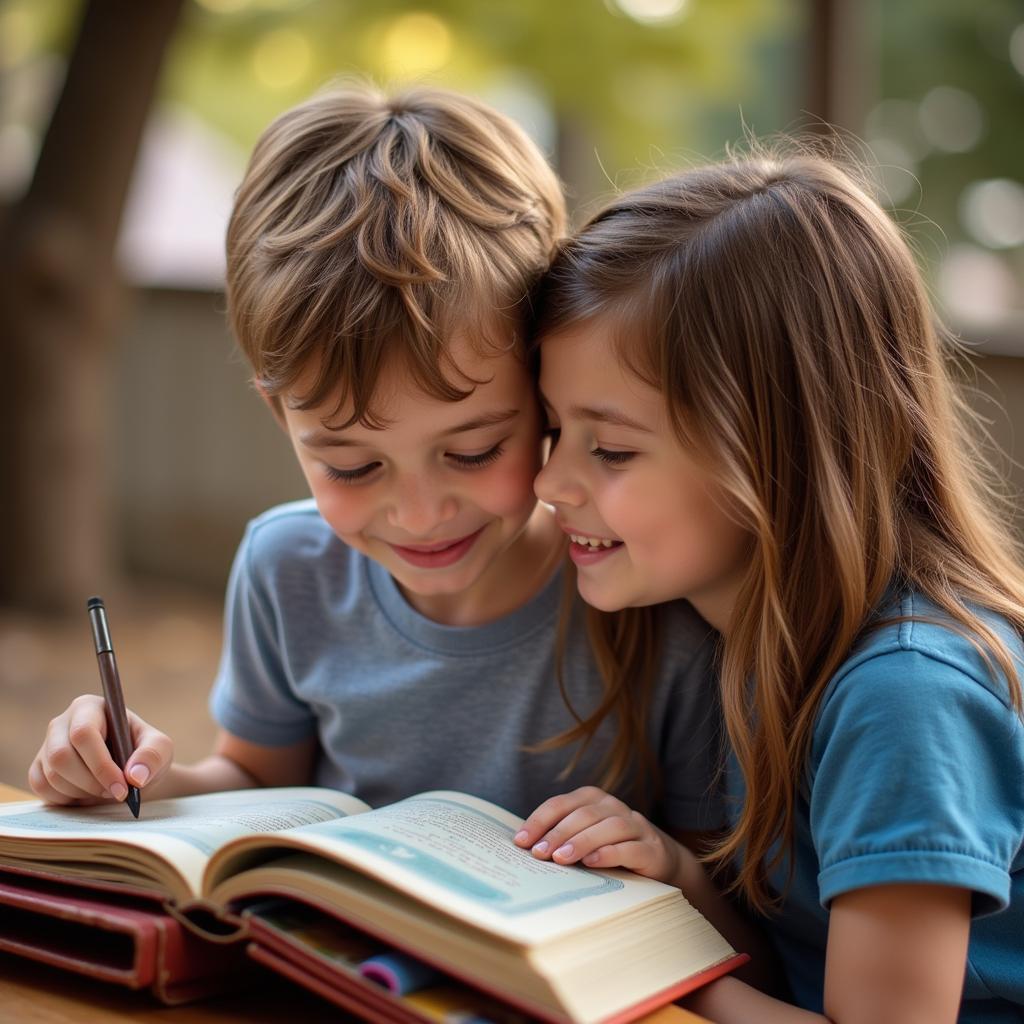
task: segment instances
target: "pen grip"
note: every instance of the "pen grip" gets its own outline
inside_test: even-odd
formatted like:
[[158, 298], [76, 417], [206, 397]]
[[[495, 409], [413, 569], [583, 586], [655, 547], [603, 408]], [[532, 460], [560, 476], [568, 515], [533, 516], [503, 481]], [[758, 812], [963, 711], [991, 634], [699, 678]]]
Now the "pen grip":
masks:
[[108, 741], [115, 761], [122, 770], [133, 751], [125, 706], [117, 668], [113, 653], [109, 651], [104, 651], [97, 654], [99, 669], [105, 702], [108, 731]]

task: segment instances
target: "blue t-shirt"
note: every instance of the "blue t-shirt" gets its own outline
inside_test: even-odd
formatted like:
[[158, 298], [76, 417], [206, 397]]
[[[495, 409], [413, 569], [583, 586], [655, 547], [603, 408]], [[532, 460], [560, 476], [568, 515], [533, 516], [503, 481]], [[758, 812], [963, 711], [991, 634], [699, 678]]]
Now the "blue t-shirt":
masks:
[[[928, 883], [966, 888], [973, 892], [973, 915], [960, 1021], [964, 1024], [1020, 1023], [1024, 1015], [1024, 726], [1010, 704], [1005, 679], [995, 679], [972, 642], [946, 625], [907, 621], [888, 624], [868, 633], [828, 684], [816, 721], [809, 758], [807, 787], [798, 800], [793, 879], [781, 909], [768, 923], [798, 1005], [822, 1013], [829, 902], [844, 892], [890, 883]], [[919, 595], [906, 596], [886, 609], [884, 618], [910, 615], [949, 618]], [[1024, 646], [1003, 619], [985, 613], [986, 624], [997, 631], [1024, 671]], [[776, 891], [783, 892], [789, 862], [787, 858], [771, 877]], [[729, 773], [735, 797], [743, 792], [736, 770]]]
[[[561, 571], [528, 603], [496, 621], [471, 628], [442, 625], [416, 612], [383, 567], [340, 542], [309, 500], [275, 508], [251, 522], [237, 555], [228, 587], [224, 652], [210, 702], [215, 721], [240, 738], [262, 745], [288, 745], [316, 735], [320, 749], [314, 782], [352, 794], [377, 807], [425, 790], [450, 789], [482, 796], [524, 817], [550, 796], [599, 781], [599, 762], [614, 736], [615, 720], [606, 720], [572, 772], [560, 778], [573, 754], [572, 746], [539, 753], [523, 750], [575, 724], [556, 680], [556, 628], [565, 580]], [[711, 792], [719, 755], [712, 631], [687, 604], [666, 607], [667, 644], [649, 708], [649, 742], [666, 782], [660, 797], [647, 808], [664, 827], [697, 830], [722, 826], [725, 807]], [[565, 686], [575, 712], [585, 717], [597, 707], [604, 691], [578, 613], [569, 632], [565, 666]]]

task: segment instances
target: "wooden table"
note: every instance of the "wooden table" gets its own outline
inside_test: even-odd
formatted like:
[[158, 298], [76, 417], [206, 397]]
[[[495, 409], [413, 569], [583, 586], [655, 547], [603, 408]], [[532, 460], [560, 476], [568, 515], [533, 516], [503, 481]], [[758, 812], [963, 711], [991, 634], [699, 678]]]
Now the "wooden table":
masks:
[[[163, 1007], [146, 992], [135, 992], [9, 954], [0, 953], [0, 1024], [135, 1024], [279, 1024], [283, 1021], [300, 1021], [305, 1024], [344, 1024], [355, 1020], [328, 1002], [291, 983], [268, 974], [258, 988], [177, 1007]], [[706, 1020], [674, 1005], [659, 1010], [637, 1024], [710, 1024]], [[30, 793], [0, 783], [0, 802], [32, 798]]]

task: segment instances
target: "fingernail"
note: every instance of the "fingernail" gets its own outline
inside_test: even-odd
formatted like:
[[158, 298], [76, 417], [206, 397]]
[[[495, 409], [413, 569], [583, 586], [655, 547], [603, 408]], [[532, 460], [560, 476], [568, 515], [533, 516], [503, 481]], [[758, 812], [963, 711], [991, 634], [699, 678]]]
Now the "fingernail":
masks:
[[110, 788], [110, 792], [115, 799], [119, 801], [124, 799], [127, 795], [127, 787], [119, 782], [114, 784]]
[[597, 863], [599, 859], [599, 855], [595, 852], [590, 854], [589, 854], [583, 858], [583, 863], [589, 866]]
[[559, 857], [566, 858], [571, 856], [574, 850], [574, 846], [570, 843], [567, 843], [558, 848], [553, 855]]
[[514, 837], [514, 841], [521, 842], [528, 838], [529, 834], [527, 830], [523, 829], [516, 833]]
[[147, 766], [139, 764], [133, 767], [130, 773], [131, 779], [136, 785], [140, 786], [144, 785], [150, 776], [150, 772]]
[[541, 840], [532, 847], [533, 851], [540, 853], [546, 853], [549, 848], [549, 843], [545, 840]]

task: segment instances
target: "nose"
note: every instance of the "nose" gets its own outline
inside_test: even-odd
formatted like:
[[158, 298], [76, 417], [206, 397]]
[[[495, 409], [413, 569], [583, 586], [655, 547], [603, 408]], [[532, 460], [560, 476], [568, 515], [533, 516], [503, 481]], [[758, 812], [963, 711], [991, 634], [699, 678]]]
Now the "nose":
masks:
[[387, 520], [390, 525], [415, 538], [430, 538], [440, 526], [454, 518], [458, 510], [458, 503], [454, 495], [423, 475], [409, 475], [400, 479], [387, 513]]
[[557, 446], [552, 449], [546, 462], [535, 479], [534, 488], [537, 497], [543, 502], [556, 506], [580, 507], [586, 502], [586, 492], [572, 468], [570, 461], [561, 448]]

